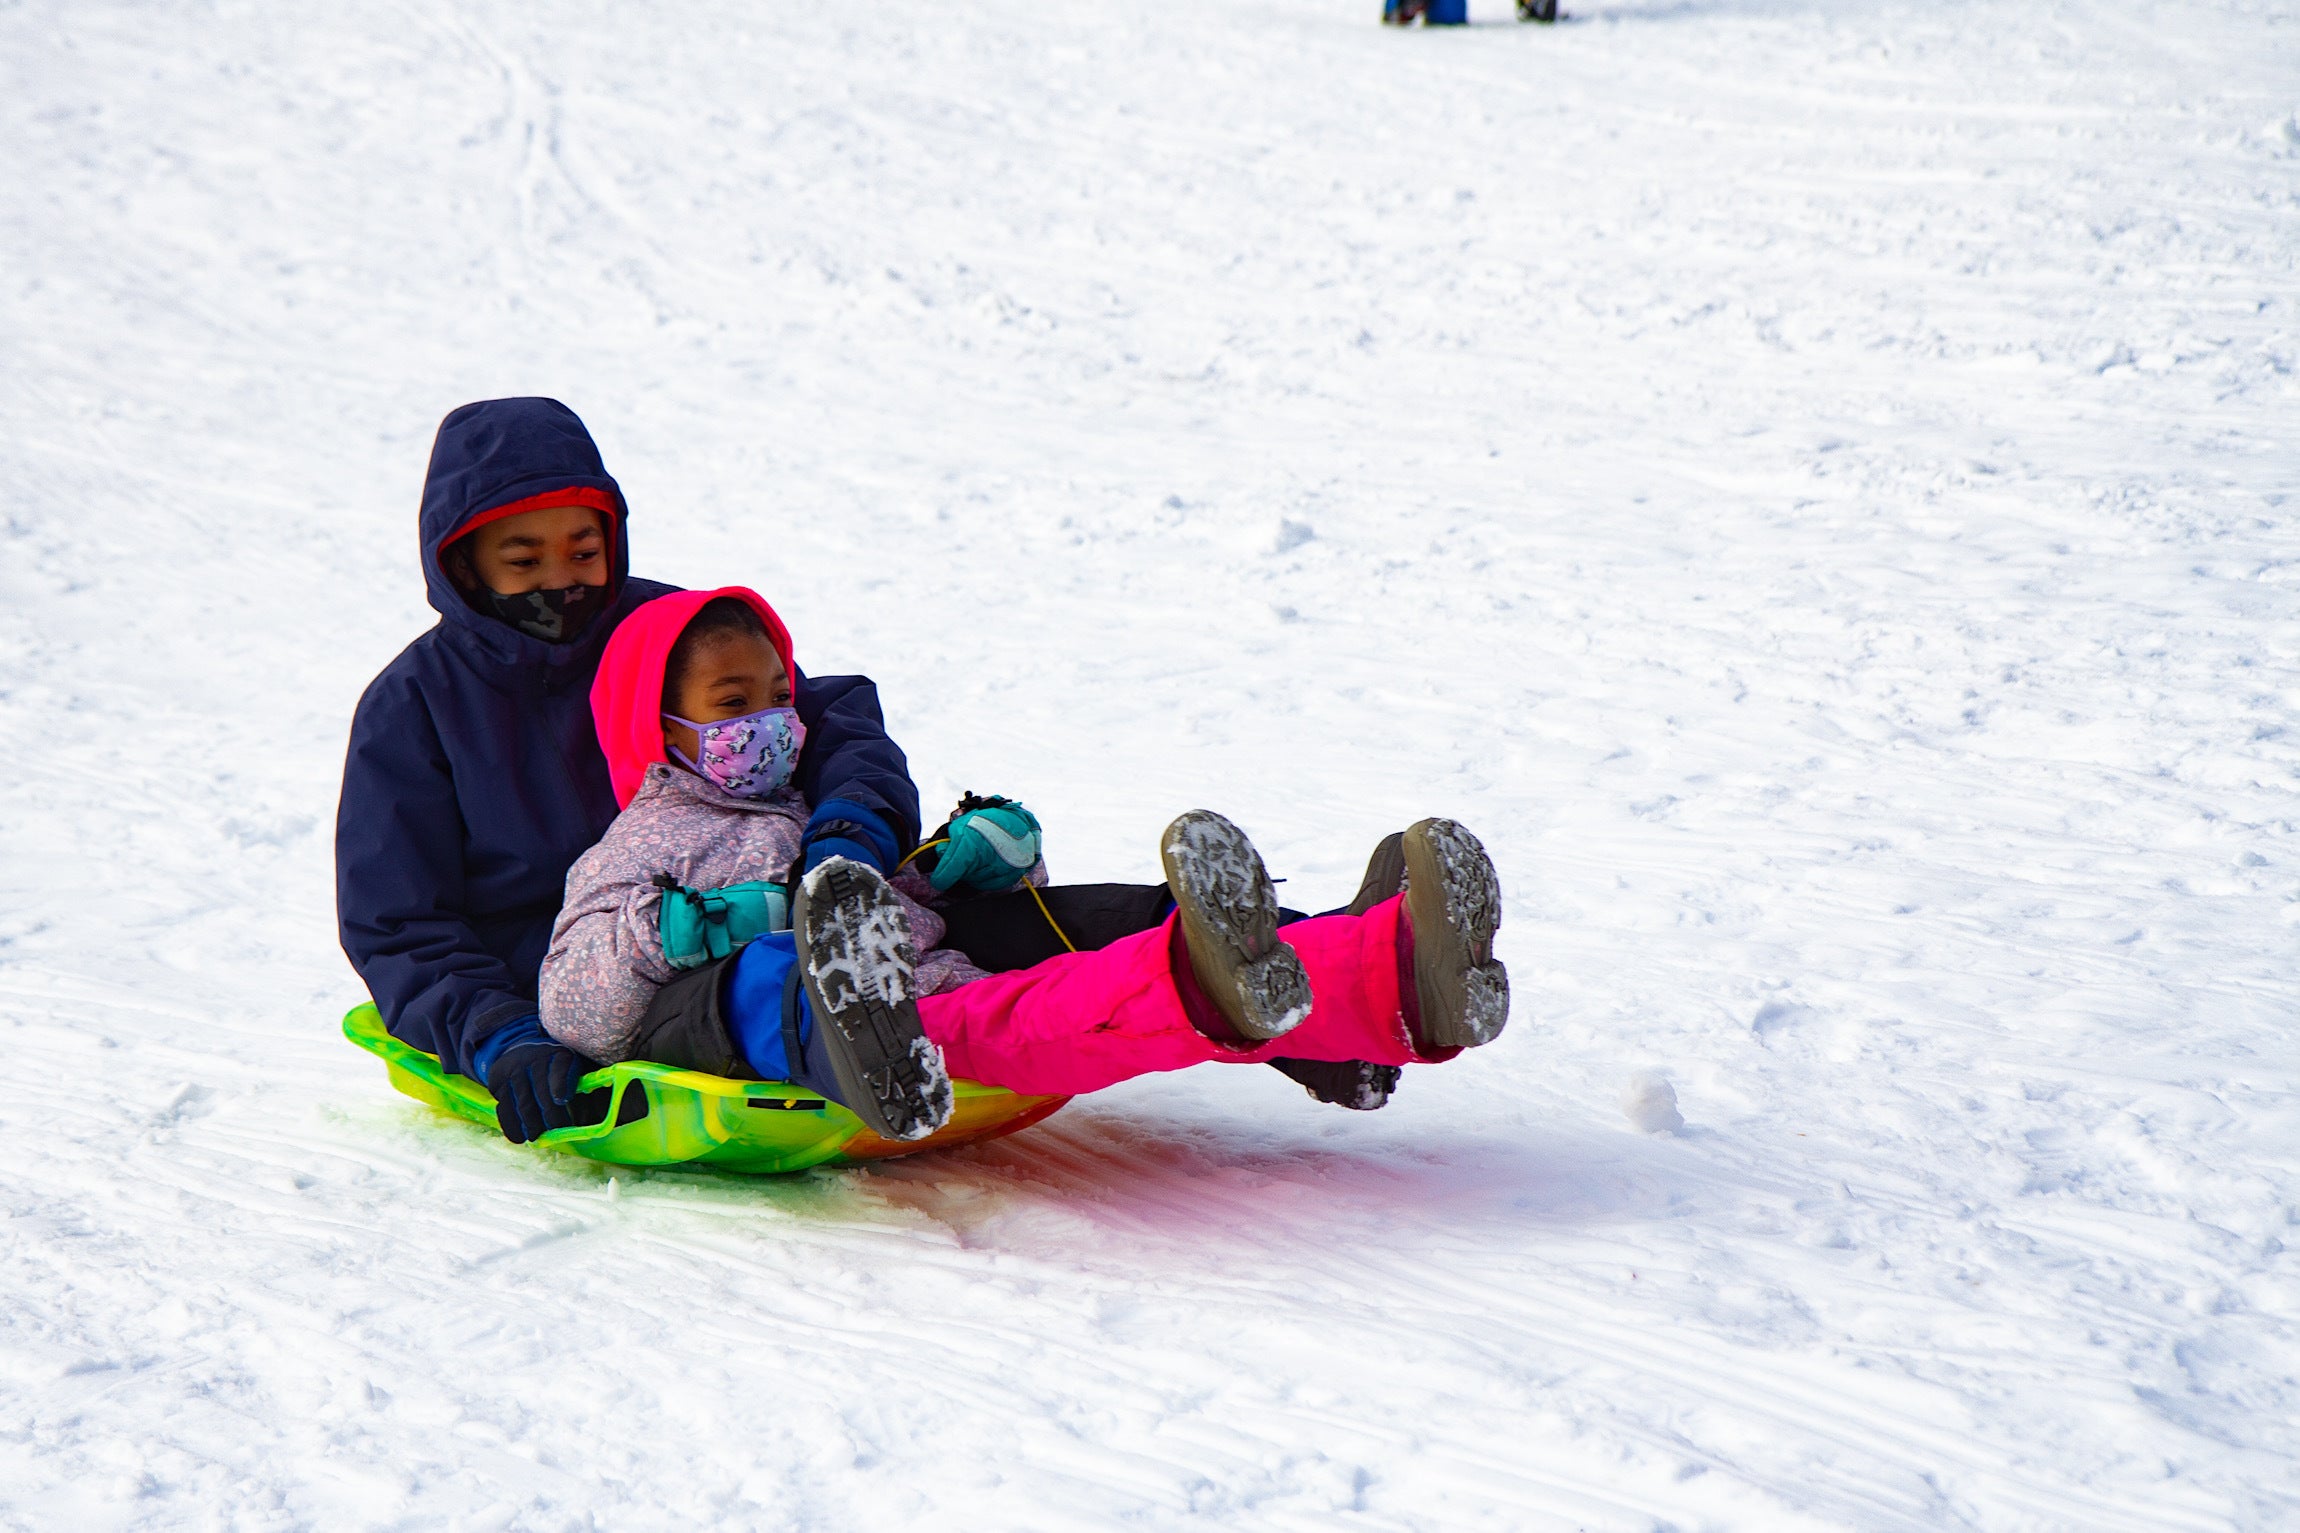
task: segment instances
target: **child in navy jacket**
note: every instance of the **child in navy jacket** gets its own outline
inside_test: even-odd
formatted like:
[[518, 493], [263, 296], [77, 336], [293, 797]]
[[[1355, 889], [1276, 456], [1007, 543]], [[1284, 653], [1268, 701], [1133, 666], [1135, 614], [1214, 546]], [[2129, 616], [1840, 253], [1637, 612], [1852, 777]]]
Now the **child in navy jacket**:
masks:
[[[368, 686], [353, 720], [337, 823], [337, 889], [341, 942], [394, 1036], [495, 1090], [507, 1136], [519, 1141], [575, 1120], [574, 1083], [591, 1062], [547, 1039], [537, 1016], [537, 978], [571, 864], [602, 835], [618, 809], [593, 729], [588, 694], [602, 646], [630, 610], [674, 587], [628, 577], [627, 506], [580, 419], [556, 400], [524, 397], [463, 405], [440, 425], [420, 511], [421, 559], [437, 625], [412, 643]], [[887, 736], [873, 684], [865, 677], [797, 677], [795, 703], [809, 733], [797, 780], [816, 809], [808, 828], [807, 865], [841, 854], [891, 868], [916, 844], [920, 812], [903, 753]]]

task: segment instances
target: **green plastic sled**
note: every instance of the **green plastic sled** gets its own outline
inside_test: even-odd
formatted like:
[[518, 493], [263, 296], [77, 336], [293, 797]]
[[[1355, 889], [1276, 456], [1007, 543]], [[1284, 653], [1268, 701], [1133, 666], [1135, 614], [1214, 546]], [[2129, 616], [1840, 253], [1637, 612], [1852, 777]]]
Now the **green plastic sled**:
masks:
[[[788, 1083], [745, 1082], [636, 1060], [604, 1068], [583, 1077], [582, 1088], [611, 1090], [610, 1109], [602, 1123], [551, 1130], [535, 1143], [606, 1163], [639, 1166], [698, 1163], [747, 1174], [782, 1174], [825, 1164], [849, 1164], [985, 1140], [1018, 1131], [1046, 1118], [1070, 1100], [1065, 1096], [1026, 1096], [969, 1081], [955, 1081], [951, 1121], [929, 1138], [904, 1143], [873, 1134], [847, 1109]], [[494, 1130], [497, 1102], [482, 1083], [444, 1070], [437, 1058], [390, 1037], [372, 1003], [347, 1012], [342, 1026], [348, 1039], [383, 1059], [392, 1085], [406, 1095]]]

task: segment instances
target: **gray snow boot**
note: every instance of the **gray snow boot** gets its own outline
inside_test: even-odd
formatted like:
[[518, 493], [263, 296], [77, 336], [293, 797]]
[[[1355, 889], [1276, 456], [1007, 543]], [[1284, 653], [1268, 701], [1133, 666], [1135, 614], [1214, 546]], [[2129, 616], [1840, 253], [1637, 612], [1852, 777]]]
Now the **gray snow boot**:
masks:
[[1373, 908], [1403, 891], [1407, 882], [1403, 848], [1403, 833], [1392, 832], [1380, 841], [1370, 856], [1358, 891], [1342, 913], [1361, 917]]
[[1243, 832], [1221, 815], [1201, 810], [1184, 813], [1168, 826], [1161, 839], [1162, 864], [1179, 911], [1181, 932], [1197, 987], [1243, 1043], [1251, 1045], [1282, 1036], [1307, 1017], [1312, 1003], [1308, 978], [1293, 948], [1277, 938], [1278, 903], [1263, 861]]
[[[1359, 1111], [1372, 1111], [1385, 1107], [1400, 1084], [1402, 1067], [1355, 1060], [1330, 1062], [1276, 1058], [1267, 1063], [1298, 1084], [1317, 1101]], [[1359, 916], [1401, 892], [1406, 882], [1402, 833], [1393, 832], [1382, 839], [1371, 854], [1358, 891], [1342, 913]]]
[[1407, 1013], [1418, 1043], [1424, 1050], [1479, 1046], [1498, 1037], [1507, 1021], [1510, 995], [1506, 969], [1493, 955], [1493, 938], [1502, 918], [1498, 877], [1479, 839], [1454, 820], [1435, 818], [1419, 821], [1404, 833], [1402, 845], [1407, 881], [1404, 910], [1412, 931], [1414, 1010]]
[[900, 901], [875, 869], [846, 858], [831, 858], [800, 879], [794, 903], [793, 927], [798, 963], [819, 1041], [845, 1104], [877, 1135], [902, 1142], [924, 1138], [948, 1122], [954, 1097], [939, 1049], [923, 1034], [915, 999], [917, 958]]

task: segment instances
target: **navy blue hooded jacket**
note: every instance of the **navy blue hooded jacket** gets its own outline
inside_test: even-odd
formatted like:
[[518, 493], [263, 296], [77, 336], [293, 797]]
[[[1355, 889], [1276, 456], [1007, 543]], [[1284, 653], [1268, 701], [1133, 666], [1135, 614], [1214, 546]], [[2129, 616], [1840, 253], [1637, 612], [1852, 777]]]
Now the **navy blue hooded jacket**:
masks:
[[[571, 409], [551, 399], [525, 398], [470, 403], [446, 416], [435, 441], [419, 518], [424, 581], [440, 622], [408, 646], [367, 688], [354, 717], [337, 822], [337, 897], [342, 944], [394, 1036], [469, 1075], [475, 1049], [500, 1026], [536, 1011], [537, 976], [572, 862], [602, 836], [618, 810], [590, 714], [589, 691], [603, 644], [633, 607], [675, 588], [628, 577], [627, 507], [587, 431]], [[441, 549], [487, 513], [572, 502], [610, 505], [611, 605], [569, 644], [546, 643], [469, 606], [441, 564]], [[794, 703], [808, 731], [795, 783], [814, 805], [833, 801], [881, 817], [903, 854], [917, 841], [919, 802], [901, 750], [887, 737], [873, 684], [863, 677], [798, 677]]]

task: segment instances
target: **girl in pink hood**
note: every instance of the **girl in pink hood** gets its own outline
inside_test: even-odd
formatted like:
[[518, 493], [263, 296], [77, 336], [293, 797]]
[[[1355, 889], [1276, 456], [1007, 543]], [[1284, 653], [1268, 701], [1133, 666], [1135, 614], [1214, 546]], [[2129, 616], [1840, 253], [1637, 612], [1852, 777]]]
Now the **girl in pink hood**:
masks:
[[810, 810], [789, 782], [804, 734], [790, 706], [791, 637], [774, 610], [747, 588], [662, 596], [628, 616], [605, 649], [591, 696], [595, 723], [623, 811], [603, 839], [574, 865], [541, 978], [542, 1025], [557, 1040], [604, 1063], [635, 1057], [741, 1078], [793, 1081], [843, 1103], [885, 1138], [921, 1139], [949, 1116], [951, 1073], [1031, 1095], [1076, 1095], [1142, 1074], [1214, 1061], [1440, 1061], [1497, 1036], [1508, 1016], [1508, 980], [1491, 947], [1499, 919], [1498, 879], [1477, 838], [1450, 820], [1422, 820], [1401, 838], [1405, 890], [1363, 910], [1279, 924], [1279, 906], [1261, 858], [1237, 827], [1209, 811], [1190, 811], [1167, 828], [1160, 851], [1176, 907], [1163, 925], [1090, 952], [1067, 953], [1020, 971], [990, 976], [940, 944], [944, 928], [927, 881], [907, 869], [888, 881], [866, 864], [833, 858], [789, 888], [789, 929], [757, 937], [723, 960], [679, 970], [666, 957], [662, 933], [665, 892], [787, 880]]

